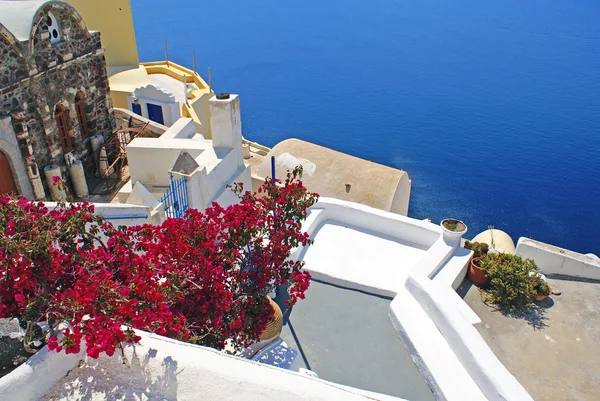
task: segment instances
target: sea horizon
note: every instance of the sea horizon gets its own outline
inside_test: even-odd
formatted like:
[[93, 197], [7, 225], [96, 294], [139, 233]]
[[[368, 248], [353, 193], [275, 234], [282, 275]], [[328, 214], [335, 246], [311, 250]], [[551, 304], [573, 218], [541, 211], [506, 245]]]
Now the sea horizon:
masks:
[[596, 152], [600, 145], [600, 3], [585, 1], [570, 3], [533, 1], [484, 4], [470, 0], [413, 2], [385, 0], [282, 3], [268, 0], [251, 3], [234, 0], [227, 2], [178, 1], [167, 6], [157, 0], [131, 0], [140, 61], [164, 60], [163, 41], [167, 40], [170, 60], [191, 68], [194, 51], [198, 72], [207, 80], [207, 67], [212, 66], [214, 90], [241, 94], [243, 136], [270, 147], [287, 138], [298, 138], [408, 172], [413, 184], [408, 216], [438, 222], [445, 218], [459, 218], [469, 226], [468, 239], [491, 226], [507, 232], [515, 242], [522, 236], [583, 253], [600, 254], [600, 245], [595, 238], [600, 224], [600, 175]]

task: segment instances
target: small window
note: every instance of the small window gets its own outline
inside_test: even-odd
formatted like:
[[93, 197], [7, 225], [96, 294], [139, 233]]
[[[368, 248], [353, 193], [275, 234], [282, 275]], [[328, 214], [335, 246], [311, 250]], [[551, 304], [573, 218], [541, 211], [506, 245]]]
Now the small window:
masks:
[[51, 13], [49, 13], [46, 19], [46, 23], [48, 27], [48, 31], [50, 35], [50, 40], [52, 45], [58, 44], [62, 41], [62, 37], [61, 33], [56, 17]]
[[137, 114], [141, 116], [142, 115], [142, 111], [141, 106], [139, 103], [132, 103], [132, 111]]
[[67, 112], [60, 103], [55, 109], [55, 117], [59, 133], [62, 148], [64, 153], [70, 152], [72, 149], [71, 139], [68, 128], [67, 121]]
[[75, 107], [79, 126], [82, 139], [83, 138], [88, 138], [87, 123], [85, 113], [84, 96], [80, 93], [78, 93], [75, 98]]

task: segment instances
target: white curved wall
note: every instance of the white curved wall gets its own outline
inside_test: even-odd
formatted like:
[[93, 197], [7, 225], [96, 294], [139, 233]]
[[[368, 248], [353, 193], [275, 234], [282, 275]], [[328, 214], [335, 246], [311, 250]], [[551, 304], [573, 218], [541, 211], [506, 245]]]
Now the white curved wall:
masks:
[[322, 197], [310, 210], [310, 214], [304, 223], [302, 229], [312, 235], [322, 224], [328, 220], [334, 221], [370, 231], [377, 235], [386, 236], [401, 241], [414, 244], [422, 248], [430, 248], [440, 237], [442, 232], [440, 227], [431, 223], [384, 211], [360, 204], [326, 197]]
[[400, 179], [397, 185], [395, 193], [392, 202], [390, 211], [394, 213], [400, 214], [406, 216], [408, 213], [410, 197], [411, 189], [412, 182], [407, 174], [403, 174]]

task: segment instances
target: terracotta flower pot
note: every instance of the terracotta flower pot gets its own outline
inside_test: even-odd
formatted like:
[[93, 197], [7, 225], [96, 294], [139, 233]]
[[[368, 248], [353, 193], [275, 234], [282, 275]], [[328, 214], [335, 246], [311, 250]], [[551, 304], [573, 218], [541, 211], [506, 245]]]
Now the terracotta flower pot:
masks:
[[281, 310], [277, 304], [269, 297], [267, 295], [267, 299], [271, 307], [275, 311], [273, 316], [259, 337], [261, 341], [273, 338], [280, 335], [282, 330], [283, 320], [283, 315]]
[[475, 265], [475, 261], [483, 258], [475, 258], [471, 260], [469, 269], [468, 274], [469, 279], [474, 283], [480, 285], [485, 285], [490, 282], [490, 278], [487, 274], [487, 271]]
[[536, 293], [535, 296], [534, 295], [536, 301], [543, 301], [548, 298], [549, 295], [539, 294]]

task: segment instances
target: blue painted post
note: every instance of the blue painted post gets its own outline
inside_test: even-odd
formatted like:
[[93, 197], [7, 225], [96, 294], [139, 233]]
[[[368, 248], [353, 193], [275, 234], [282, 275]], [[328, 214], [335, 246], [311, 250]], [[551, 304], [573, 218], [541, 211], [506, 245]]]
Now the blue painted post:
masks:
[[275, 158], [273, 155], [271, 158], [271, 167], [272, 179], [272, 183], [275, 184], [276, 177], [275, 176]]

